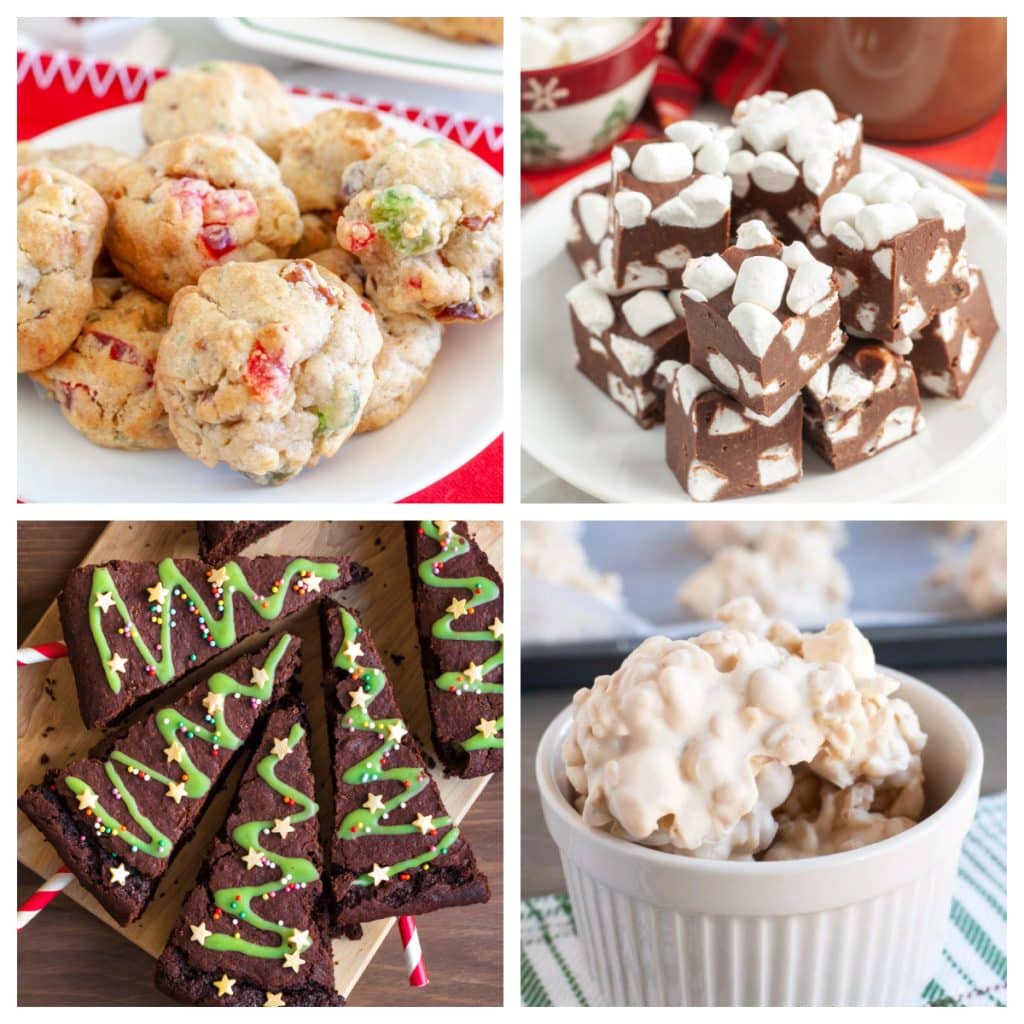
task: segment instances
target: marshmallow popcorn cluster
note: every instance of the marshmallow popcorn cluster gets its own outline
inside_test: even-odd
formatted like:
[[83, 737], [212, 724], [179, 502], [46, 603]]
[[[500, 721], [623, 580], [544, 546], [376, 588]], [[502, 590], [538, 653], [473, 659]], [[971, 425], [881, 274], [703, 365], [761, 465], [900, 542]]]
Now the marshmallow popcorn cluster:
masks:
[[718, 612], [725, 626], [690, 640], [646, 639], [612, 675], [598, 677], [591, 688], [579, 690], [574, 697], [571, 729], [563, 747], [563, 759], [583, 822], [619, 837], [676, 854], [720, 859], [791, 858], [849, 850], [907, 829], [921, 816], [924, 803], [921, 752], [927, 740], [910, 705], [894, 695], [898, 682], [878, 672], [870, 644], [849, 620], [838, 620], [821, 633], [801, 634], [791, 626], [769, 620], [751, 598], [740, 598]]

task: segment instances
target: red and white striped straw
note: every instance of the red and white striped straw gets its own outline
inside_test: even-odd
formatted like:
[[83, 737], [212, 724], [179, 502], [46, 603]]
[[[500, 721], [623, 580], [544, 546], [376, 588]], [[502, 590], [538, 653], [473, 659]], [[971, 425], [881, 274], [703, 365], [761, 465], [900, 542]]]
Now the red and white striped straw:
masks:
[[45, 643], [17, 650], [17, 663], [18, 667], [59, 659], [67, 656], [67, 646], [62, 642], [55, 642], [51, 643]]
[[18, 923], [18, 932], [31, 922], [58, 894], [64, 890], [74, 877], [66, 866], [62, 866], [37, 889], [18, 909], [17, 915]]
[[423, 987], [429, 984], [429, 980], [423, 958], [414, 916], [403, 916], [398, 918], [398, 925], [409, 975], [409, 986], [414, 987]]

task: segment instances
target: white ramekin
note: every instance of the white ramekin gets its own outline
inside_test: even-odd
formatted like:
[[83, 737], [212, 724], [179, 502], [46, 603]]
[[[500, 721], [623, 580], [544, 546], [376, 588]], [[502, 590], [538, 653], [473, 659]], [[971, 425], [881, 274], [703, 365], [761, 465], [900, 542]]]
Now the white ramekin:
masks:
[[884, 670], [901, 682], [899, 694], [913, 706], [928, 737], [924, 755], [928, 817], [907, 832], [860, 850], [789, 862], [724, 862], [673, 856], [619, 839], [585, 825], [571, 803], [560, 751], [570, 723], [571, 707], [564, 710], [544, 732], [535, 766], [546, 824], [559, 850], [577, 927], [592, 975], [608, 1005], [734, 1006], [914, 1005], [935, 968], [948, 916], [961, 846], [977, 806], [983, 757], [979, 736], [965, 713], [936, 690], [899, 672]]

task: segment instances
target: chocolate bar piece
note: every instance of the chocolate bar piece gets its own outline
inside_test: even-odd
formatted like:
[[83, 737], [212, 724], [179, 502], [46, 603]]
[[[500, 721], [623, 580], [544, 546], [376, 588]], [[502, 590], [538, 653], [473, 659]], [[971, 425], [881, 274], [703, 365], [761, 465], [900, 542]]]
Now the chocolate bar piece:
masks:
[[279, 528], [285, 525], [287, 521], [200, 521], [196, 523], [198, 540], [198, 552], [201, 560], [215, 565], [219, 565], [241, 553], [246, 547]]

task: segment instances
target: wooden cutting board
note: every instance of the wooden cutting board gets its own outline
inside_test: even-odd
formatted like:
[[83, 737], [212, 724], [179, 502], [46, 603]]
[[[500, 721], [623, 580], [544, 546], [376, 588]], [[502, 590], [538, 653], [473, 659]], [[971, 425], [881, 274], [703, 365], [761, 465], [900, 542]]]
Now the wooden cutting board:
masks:
[[[371, 580], [342, 592], [341, 600], [357, 609], [373, 634], [411, 731], [431, 750], [429, 723], [417, 645], [402, 523], [381, 522], [292, 522], [246, 549], [245, 555], [270, 554], [329, 556], [347, 554], [373, 571]], [[70, 665], [63, 660], [18, 669], [18, 792], [41, 781], [46, 771], [85, 754], [102, 733], [86, 731], [80, 718]], [[181, 851], [164, 878], [153, 904], [138, 922], [122, 929], [76, 881], [65, 890], [68, 896], [156, 958], [162, 950], [186, 893], [194, 880], [208, 843], [225, 817], [245, 756], [203, 816], [192, 841]], [[109, 524], [83, 561], [84, 565], [113, 559], [158, 560], [164, 557], [196, 557], [195, 524], [174, 522], [117, 522]], [[321, 691], [321, 664], [318, 613], [313, 607], [287, 620], [287, 629], [303, 639], [302, 695], [309, 706], [318, 801], [323, 809], [330, 807], [327, 735]], [[338, 990], [347, 997], [395, 921], [391, 919], [364, 925], [361, 940], [334, 940], [335, 980]], [[58, 855], [20, 811], [18, 815], [18, 860], [45, 878], [61, 865]], [[432, 770], [449, 811], [458, 823], [491, 779], [451, 780], [437, 767]], [[500, 572], [503, 552], [501, 524], [475, 521], [469, 526]], [[168, 692], [176, 693], [262, 643], [263, 636], [254, 637], [214, 659], [186, 682]], [[55, 601], [26, 639], [26, 646], [62, 638]]]

